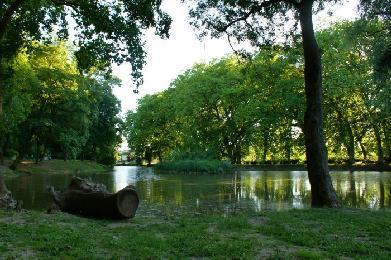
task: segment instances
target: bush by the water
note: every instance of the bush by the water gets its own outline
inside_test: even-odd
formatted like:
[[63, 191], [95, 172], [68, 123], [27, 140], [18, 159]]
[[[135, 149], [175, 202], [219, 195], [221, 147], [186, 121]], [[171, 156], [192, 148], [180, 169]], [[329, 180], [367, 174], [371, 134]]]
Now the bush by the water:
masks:
[[194, 172], [195, 173], [227, 173], [232, 171], [233, 167], [229, 162], [216, 159], [213, 152], [209, 151], [203, 151], [198, 149], [191, 151], [175, 151], [171, 156], [170, 160], [159, 163], [156, 167], [156, 170], [181, 172], [190, 173]]
[[169, 171], [184, 172], [191, 173], [189, 172], [212, 173], [226, 173], [232, 171], [232, 167], [230, 163], [225, 161], [221, 161], [214, 159], [185, 159], [181, 160], [175, 161], [170, 161], [159, 163], [156, 167], [157, 170]]

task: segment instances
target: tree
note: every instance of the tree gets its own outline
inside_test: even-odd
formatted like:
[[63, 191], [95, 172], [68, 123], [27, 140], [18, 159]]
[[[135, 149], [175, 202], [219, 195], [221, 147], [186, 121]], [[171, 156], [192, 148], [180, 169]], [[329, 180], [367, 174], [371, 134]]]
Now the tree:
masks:
[[[304, 131], [306, 150], [308, 177], [311, 184], [312, 206], [321, 206], [336, 207], [340, 205], [333, 187], [329, 173], [327, 151], [324, 138], [323, 129], [322, 94], [321, 56], [314, 32], [312, 18], [314, 8], [320, 10], [329, 1], [304, 0], [300, 1], [290, 0], [274, 0], [254, 1], [250, 0], [240, 1], [204, 1], [197, 1], [196, 7], [191, 10], [190, 14], [193, 18], [193, 25], [205, 34], [209, 33], [216, 38], [226, 34], [228, 38], [235, 37], [238, 41], [249, 40], [252, 44], [269, 43], [275, 39], [277, 28], [282, 28], [291, 24], [296, 25], [299, 21], [301, 29], [301, 37], [304, 53], [304, 71], [306, 102], [306, 110], [304, 118]], [[286, 35], [294, 34], [294, 30], [290, 30]]]
[[118, 116], [120, 112], [120, 101], [116, 98], [112, 92], [113, 87], [120, 84], [119, 80], [115, 78], [110, 79], [100, 76], [95, 75], [95, 78], [87, 78], [84, 80], [88, 87], [90, 94], [88, 102], [91, 105], [89, 119], [91, 120], [91, 124], [89, 128], [89, 135], [86, 144], [82, 149], [81, 158], [93, 160], [106, 165], [113, 165], [115, 162], [115, 153], [117, 148], [121, 141], [122, 120]]
[[[3, 98], [2, 100], [4, 107], [0, 113], [0, 164], [3, 164], [3, 154], [6, 143], [10, 143], [10, 135], [15, 135], [19, 124], [25, 120], [31, 111], [32, 102], [31, 89], [37, 87], [39, 83], [34, 71], [28, 61], [27, 57], [21, 54], [16, 57], [3, 66], [0, 65], [0, 68], [6, 69], [0, 72], [3, 74], [12, 74], [12, 76], [6, 75], [7, 80], [3, 81], [3, 84], [0, 89], [0, 94]], [[12, 69], [13, 73], [10, 73]]]
[[117, 63], [128, 62], [132, 65], [132, 74], [137, 85], [142, 83], [141, 72], [144, 62], [145, 53], [143, 49], [142, 30], [152, 27], [156, 29], [156, 33], [162, 37], [167, 37], [171, 21], [170, 17], [160, 9], [161, 0], [125, 1], [96, 1], [82, 0], [78, 1], [70, 0], [4, 0], [0, 6], [0, 40], [1, 56], [16, 54], [17, 49], [29, 40], [50, 40], [54, 31], [61, 40], [68, 37], [70, 28], [69, 21], [73, 20], [76, 24], [76, 44], [78, 48], [76, 53], [79, 69], [87, 70], [92, 66], [99, 66], [103, 68], [110, 66], [113, 62]]
[[171, 151], [179, 145], [180, 131], [173, 110], [177, 108], [173, 106], [170, 90], [166, 90], [165, 92], [152, 95], [147, 95], [138, 101], [137, 113], [131, 111], [127, 113], [125, 127], [126, 137], [130, 148], [134, 151], [137, 158], [140, 159], [146, 159], [150, 165], [153, 158], [157, 158], [161, 161]]
[[378, 49], [388, 45], [385, 33], [385, 25], [382, 21], [374, 20], [358, 20], [354, 22], [339, 23], [317, 34], [323, 50], [323, 59], [326, 66], [324, 71], [325, 93], [325, 106], [328, 110], [327, 123], [329, 141], [333, 142], [335, 148], [340, 148], [341, 144], [346, 147], [350, 163], [354, 162], [355, 145], [358, 141], [365, 161], [367, 157], [367, 150], [364, 140], [370, 139], [371, 143], [375, 143], [379, 164], [383, 163], [383, 151], [382, 144], [387, 145], [387, 128], [390, 116], [390, 101], [389, 80], [384, 80], [388, 76], [377, 69]]
[[[257, 125], [258, 131], [253, 132], [255, 135], [253, 139], [254, 145], [261, 146], [262, 150], [261, 158], [264, 164], [269, 150], [274, 150], [272, 155], [275, 159], [276, 154], [280, 159], [284, 158], [289, 163], [293, 151], [293, 147], [301, 138], [298, 136], [293, 137], [292, 132], [302, 130], [304, 109], [304, 97], [302, 87], [303, 84], [301, 52], [294, 48], [281, 48], [281, 46], [275, 46], [263, 49], [251, 60], [247, 75], [250, 84], [256, 89], [250, 102], [258, 109], [253, 110], [252, 116], [257, 118]], [[281, 151], [278, 154], [277, 150]]]
[[[58, 37], [63, 40], [69, 36], [69, 26], [68, 21], [72, 19], [76, 22], [76, 44], [78, 48], [76, 55], [80, 71], [87, 71], [93, 66], [101, 69], [108, 68], [114, 62], [119, 64], [128, 61], [132, 66], [131, 76], [133, 76], [136, 88], [143, 82], [141, 73], [144, 63], [145, 53], [143, 49], [142, 31], [151, 27], [156, 29], [156, 33], [162, 37], [167, 37], [171, 21], [170, 17], [160, 9], [161, 0], [122, 1], [56, 0], [3, 0], [0, 5], [0, 64], [3, 65], [3, 60], [14, 56], [19, 48], [29, 40], [49, 40], [52, 36], [52, 32], [56, 30]], [[4, 91], [0, 88], [0, 114], [3, 114]], [[5, 79], [1, 72], [0, 79], [0, 87], [3, 88]], [[3, 151], [0, 143], [0, 157]], [[63, 140], [70, 140], [68, 137]]]
[[[228, 157], [233, 164], [241, 164], [242, 158], [242, 149], [248, 143], [251, 129], [256, 119], [248, 115], [253, 111], [251, 102], [248, 101], [253, 93], [252, 86], [246, 83], [246, 78], [244, 74], [243, 65], [240, 65], [235, 57], [230, 57], [207, 64], [198, 64], [184, 74], [179, 76], [172, 84], [175, 92], [175, 100], [179, 107], [177, 111], [179, 117], [184, 118], [184, 126], [185, 146], [194, 143], [194, 147], [201, 146], [204, 150], [211, 149], [217, 152], [220, 157]], [[193, 102], [188, 102], [190, 97]]]

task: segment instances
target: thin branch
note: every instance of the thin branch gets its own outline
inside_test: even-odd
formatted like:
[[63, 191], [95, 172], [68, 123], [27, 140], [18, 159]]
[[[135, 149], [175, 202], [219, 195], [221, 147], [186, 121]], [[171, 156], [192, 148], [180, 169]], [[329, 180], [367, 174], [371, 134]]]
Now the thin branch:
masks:
[[239, 54], [239, 51], [236, 50], [233, 46], [231, 42], [231, 39], [229, 34], [227, 32], [226, 36], [227, 35], [228, 42], [232, 50], [235, 54], [239, 56], [240, 52]]
[[250, 10], [242, 16], [235, 19], [231, 21], [227, 24], [221, 27], [217, 26], [214, 26], [214, 29], [220, 32], [225, 32], [228, 28], [237, 23], [241, 21], [246, 21], [250, 16], [255, 14], [259, 12], [263, 9], [275, 4], [282, 2], [285, 2], [291, 4], [296, 7], [298, 7], [301, 2], [300, 0], [266, 0], [268, 1], [263, 1], [261, 4], [252, 6]]
[[58, 5], [67, 6], [74, 8], [76, 8], [80, 6], [78, 5], [77, 5], [75, 1], [61, 0], [51, 0], [54, 4]]

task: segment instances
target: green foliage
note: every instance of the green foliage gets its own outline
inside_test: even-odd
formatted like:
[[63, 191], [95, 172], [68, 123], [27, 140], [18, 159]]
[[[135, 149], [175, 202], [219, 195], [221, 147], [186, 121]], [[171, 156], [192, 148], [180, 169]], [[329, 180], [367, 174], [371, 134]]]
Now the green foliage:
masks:
[[212, 159], [199, 159], [195, 158], [193, 159], [182, 159], [170, 161], [165, 161], [160, 163], [156, 165], [156, 169], [162, 171], [174, 172], [191, 173], [206, 173], [211, 174], [220, 173], [228, 173], [232, 172], [233, 168], [229, 162]]
[[325, 109], [327, 114], [326, 121], [326, 132], [333, 151], [331, 156], [342, 157], [347, 154], [353, 164], [358, 144], [365, 160], [369, 152], [375, 152], [381, 160], [382, 143], [388, 146], [389, 140], [388, 126], [391, 113], [389, 101], [391, 97], [389, 81], [379, 80], [379, 73], [376, 69], [376, 50], [381, 39], [386, 39], [381, 34], [385, 24], [375, 20], [369, 21], [358, 20], [353, 23], [339, 23], [328, 29], [318, 33], [319, 42], [324, 50], [323, 58], [324, 62]]
[[[20, 47], [32, 40], [38, 40], [46, 42], [50, 42], [55, 33], [59, 39], [67, 39], [70, 31], [74, 31], [76, 35], [75, 42], [78, 48], [75, 54], [78, 62], [78, 68], [82, 71], [87, 71], [94, 67], [100, 70], [109, 68], [112, 63], [118, 63], [129, 62], [132, 66], [132, 75], [137, 86], [142, 83], [141, 74], [145, 56], [142, 34], [143, 30], [150, 28], [155, 28], [156, 34], [164, 38], [168, 36], [171, 20], [169, 16], [160, 9], [161, 1], [91, 1], [87, 0], [75, 1], [59, 0], [55, 1], [37, 0], [24, 1], [18, 0], [4, 0], [0, 6], [0, 59], [14, 56]], [[74, 22], [75, 26], [71, 26]]]
[[[140, 99], [137, 112], [130, 112], [126, 121], [128, 141], [134, 151], [140, 151], [139, 156], [145, 158], [145, 151], [151, 158], [168, 159], [178, 157], [177, 153], [184, 155], [186, 151], [214, 151], [216, 159], [229, 159], [233, 164], [248, 161], [260, 163], [278, 162], [287, 163], [296, 163], [305, 160], [304, 151], [303, 119], [305, 107], [302, 51], [295, 47], [273, 46], [262, 50], [249, 60], [244, 60], [236, 56], [226, 57], [207, 64], [197, 64], [176, 78], [169, 89], [161, 93]], [[389, 80], [378, 81], [376, 69], [376, 47], [379, 42], [384, 43], [387, 38], [382, 34], [385, 24], [376, 20], [338, 23], [316, 34], [323, 52], [324, 67], [323, 71], [325, 126], [330, 162], [347, 163], [353, 164], [358, 159], [369, 161], [384, 151], [384, 158], [388, 160], [390, 153], [390, 89]]]
[[73, 174], [95, 173], [106, 172], [110, 170], [110, 168], [104, 165], [91, 161], [70, 160], [66, 161], [53, 159], [55, 160], [50, 160], [41, 162], [37, 164], [33, 163], [25, 163], [19, 166], [18, 170], [25, 173], [36, 174], [68, 174], [75, 175]]
[[13, 72], [7, 81], [9, 88], [4, 92], [3, 113], [0, 113], [1, 123], [0, 146], [10, 151], [15, 149], [20, 158], [33, 156], [37, 162], [41, 160], [46, 156], [57, 158], [70, 159], [82, 158], [95, 160], [102, 163], [110, 165], [114, 164], [116, 148], [121, 141], [120, 136], [121, 121], [118, 115], [120, 109], [119, 102], [112, 93], [112, 88], [120, 83], [118, 79], [104, 77], [96, 73], [89, 75], [80, 75], [68, 46], [63, 43], [45, 46], [32, 42], [28, 52], [24, 51], [19, 52], [11, 65]]
[[[126, 124], [127, 139], [130, 146], [141, 158], [147, 150], [152, 152], [152, 157], [162, 159], [176, 157], [176, 150], [180, 154], [211, 151], [216, 159], [228, 159], [233, 163], [241, 164], [243, 155], [247, 155], [250, 146], [263, 146], [266, 153], [273, 149], [278, 153], [285, 154], [289, 161], [293, 153], [293, 146], [300, 141], [300, 135], [295, 136], [291, 134], [292, 128], [301, 126], [304, 104], [303, 94], [301, 90], [302, 80], [300, 73], [300, 66], [291, 65], [292, 60], [296, 60], [296, 53], [294, 49], [288, 55], [284, 55], [282, 48], [276, 47], [260, 52], [250, 63], [235, 56], [229, 57], [214, 61], [209, 64], [197, 64], [192, 68], [176, 78], [172, 83], [170, 88], [164, 92], [140, 99], [137, 111], [128, 113]], [[267, 140], [260, 141], [266, 134]], [[272, 137], [279, 141], [273, 143]], [[281, 144], [284, 139], [290, 141]]]
[[138, 101], [138, 106], [137, 113], [132, 112], [128, 112], [126, 117], [125, 130], [129, 147], [134, 151], [137, 158], [141, 159], [143, 158], [150, 162], [152, 157], [161, 159], [168, 154], [168, 152], [176, 147], [179, 143], [179, 135], [178, 123], [173, 113], [176, 107], [172, 106], [171, 96], [169, 96], [169, 90], [164, 93], [144, 96], [144, 98]]

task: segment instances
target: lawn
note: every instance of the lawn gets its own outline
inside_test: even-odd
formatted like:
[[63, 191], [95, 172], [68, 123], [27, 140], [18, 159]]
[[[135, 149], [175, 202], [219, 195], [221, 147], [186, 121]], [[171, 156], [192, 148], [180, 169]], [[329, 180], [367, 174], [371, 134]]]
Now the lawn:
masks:
[[151, 209], [142, 204], [135, 219], [120, 221], [87, 219], [63, 213], [49, 214], [31, 211], [19, 213], [0, 211], [0, 255], [6, 258], [108, 258], [144, 259], [149, 258], [210, 258], [214, 259], [239, 258], [251, 259], [256, 258], [358, 258], [391, 259], [391, 211], [387, 210], [376, 211], [343, 209], [339, 210], [322, 209], [292, 210], [280, 212], [268, 211], [257, 213], [242, 213], [228, 216], [204, 214], [199, 212], [188, 213], [160, 208]]
[[104, 172], [109, 170], [112, 168], [97, 163], [92, 161], [68, 160], [69, 161], [59, 160], [46, 160], [48, 161], [43, 161], [36, 164], [30, 161], [24, 161], [19, 165], [17, 170], [21, 172], [33, 174], [41, 173], [56, 174], [63, 174], [86, 173], [91, 173]]

